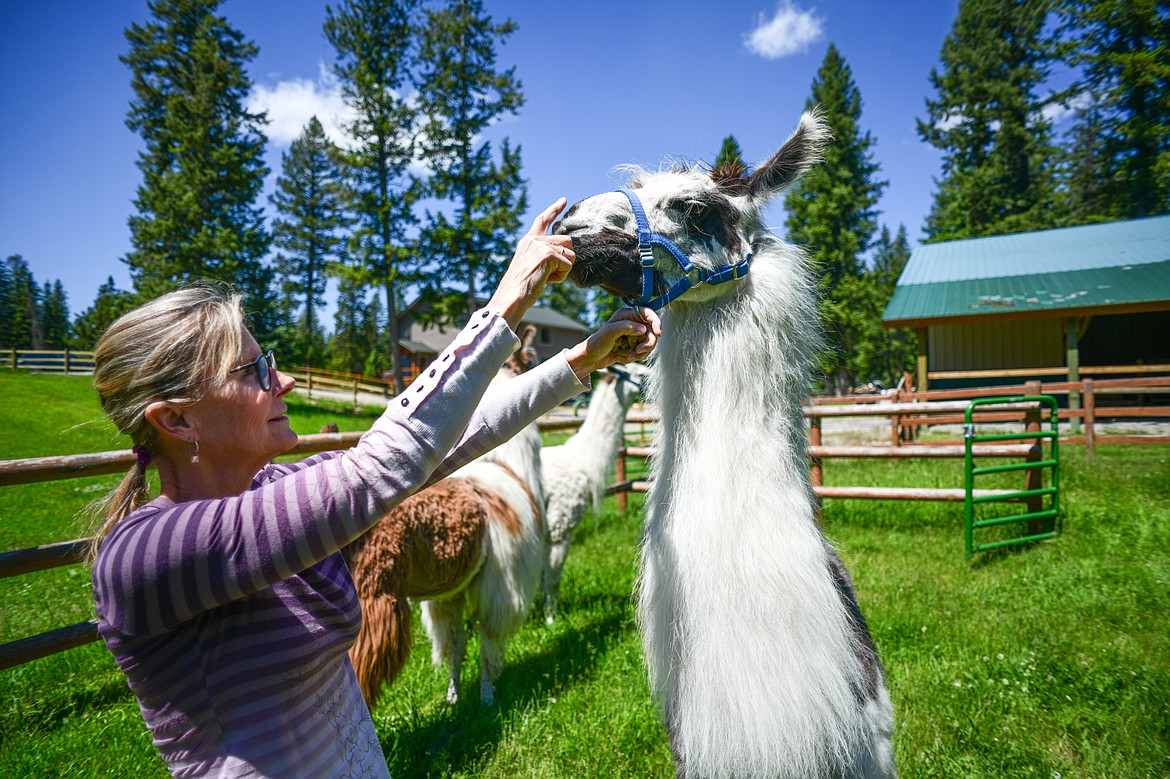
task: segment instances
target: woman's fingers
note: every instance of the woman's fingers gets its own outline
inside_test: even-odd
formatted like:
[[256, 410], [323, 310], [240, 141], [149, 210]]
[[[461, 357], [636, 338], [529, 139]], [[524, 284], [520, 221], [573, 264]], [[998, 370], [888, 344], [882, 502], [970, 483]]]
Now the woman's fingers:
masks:
[[549, 269], [546, 279], [546, 283], [560, 283], [566, 279], [572, 267], [575, 256], [570, 239], [564, 236], [546, 236], [546, 238], [553, 239], [550, 243], [550, 250], [552, 254], [552, 261], [549, 265]]
[[553, 224], [557, 217], [567, 204], [567, 198], [561, 197], [538, 215], [528, 233], [528, 235], [542, 235], [546, 234]]

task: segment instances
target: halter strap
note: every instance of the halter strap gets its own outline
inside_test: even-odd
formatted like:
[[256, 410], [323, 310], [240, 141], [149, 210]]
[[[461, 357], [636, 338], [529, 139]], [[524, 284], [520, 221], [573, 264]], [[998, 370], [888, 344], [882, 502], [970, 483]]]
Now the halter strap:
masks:
[[[630, 305], [645, 306], [657, 311], [692, 288], [705, 284], [714, 285], [741, 278], [748, 274], [752, 257], [751, 252], [740, 262], [733, 265], [726, 265], [711, 271], [695, 266], [681, 249], [664, 235], [651, 231], [644, 209], [636, 193], [627, 187], [616, 190], [624, 195], [630, 203], [637, 224], [638, 248], [642, 271], [642, 295], [639, 301], [625, 301]], [[683, 276], [663, 294], [657, 298], [653, 298], [654, 260], [652, 249], [654, 245], [660, 246], [669, 252], [683, 271]]]

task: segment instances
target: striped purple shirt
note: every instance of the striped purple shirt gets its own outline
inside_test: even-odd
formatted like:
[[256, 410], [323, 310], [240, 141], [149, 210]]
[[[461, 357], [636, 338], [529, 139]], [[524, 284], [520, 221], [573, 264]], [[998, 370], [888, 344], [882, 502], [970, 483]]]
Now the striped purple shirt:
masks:
[[175, 776], [336, 777], [388, 777], [386, 762], [347, 655], [360, 627], [360, 607], [350, 574], [338, 551], [409, 495], [511, 437], [544, 412], [584, 389], [562, 355], [513, 380], [487, 386], [517, 341], [502, 318], [478, 311], [468, 326], [404, 394], [392, 400], [384, 414], [350, 451], [319, 454], [295, 464], [269, 466], [257, 475], [250, 490], [238, 497], [175, 504], [162, 497], [134, 512], [116, 526], [103, 543], [92, 574], [100, 634], [127, 677], [160, 754]]

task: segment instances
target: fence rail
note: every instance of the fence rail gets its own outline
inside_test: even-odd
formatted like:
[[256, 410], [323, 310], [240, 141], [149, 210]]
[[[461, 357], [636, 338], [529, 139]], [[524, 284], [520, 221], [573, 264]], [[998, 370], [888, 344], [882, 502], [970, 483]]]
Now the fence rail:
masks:
[[[1069, 422], [1068, 433], [1061, 433], [1061, 440], [1070, 443], [1083, 443], [1091, 455], [1097, 443], [1170, 443], [1169, 435], [1098, 435], [1097, 426], [1105, 420], [1125, 419], [1130, 420], [1170, 419], [1170, 403], [1149, 403], [1150, 396], [1170, 396], [1170, 375], [1108, 379], [1087, 378], [1079, 381], [1042, 382], [1034, 379], [1023, 384], [941, 390], [914, 391], [903, 388], [892, 394], [816, 398], [813, 405], [818, 408], [865, 405], [896, 409], [890, 415], [890, 440], [894, 446], [916, 440], [920, 428], [927, 426], [963, 424], [963, 413], [923, 415], [921, 404], [1015, 395], [1027, 396], [1044, 395], [1069, 397], [1069, 406], [1058, 410], [1059, 420]], [[1119, 406], [1114, 399], [1123, 396], [1131, 397], [1135, 403]], [[1011, 421], [1009, 416], [985, 417], [983, 421]], [[1143, 366], [1113, 366], [1094, 370], [1102, 371]], [[1166, 369], [1170, 366], [1144, 366], [1150, 368]], [[996, 377], [1009, 375], [1001, 371]]]
[[[0, 461], [0, 487], [125, 472], [135, 461], [135, 456], [130, 449], [99, 453]], [[0, 670], [89, 643], [98, 639], [96, 621], [88, 620], [0, 645]], [[0, 579], [82, 563], [92, 538], [83, 538], [0, 553]], [[303, 435], [288, 455], [306, 454], [348, 448], [356, 444], [362, 432]], [[560, 430], [578, 427], [584, 421], [581, 417], [564, 420], [543, 419], [538, 423], [542, 430]]]
[[[1060, 410], [1059, 420], [1082, 420], [1086, 434], [1061, 440], [1084, 443], [1090, 452], [1095, 443], [1170, 443], [1170, 436], [1097, 436], [1095, 426], [1100, 419], [1170, 416], [1170, 408], [1163, 406], [1097, 407], [1096, 396], [1140, 392], [1170, 392], [1170, 376], [1129, 379], [1049, 383], [1031, 382], [1021, 386], [902, 393], [885, 396], [816, 399], [805, 411], [810, 423], [810, 469], [818, 497], [963, 501], [964, 490], [859, 486], [827, 486], [822, 483], [824, 458], [833, 457], [962, 457], [962, 446], [914, 444], [917, 428], [955, 418], [961, 421], [971, 398], [1010, 394], [1036, 395], [1081, 392], [1085, 401], [1084, 408]], [[136, 460], [130, 449], [97, 453], [0, 461], [0, 487], [123, 472]], [[91, 620], [0, 645], [0, 670], [98, 639], [95, 622]], [[0, 579], [81, 562], [90, 539], [75, 540], [0, 553]], [[821, 420], [846, 416], [885, 416], [891, 419], [891, 446], [826, 446], [819, 435]], [[648, 446], [628, 446], [620, 450], [615, 467], [615, 483], [607, 488], [606, 494], [616, 494], [624, 512], [628, 492], [647, 492], [649, 481], [627, 479], [627, 458], [647, 458], [654, 453]], [[361, 433], [328, 433], [301, 436], [291, 454], [305, 454], [355, 445]], [[973, 447], [973, 457], [1029, 457], [1032, 445], [999, 443]], [[542, 431], [570, 430], [582, 424], [583, 418], [543, 418], [539, 424]], [[976, 419], [981, 423], [998, 419], [996, 414], [1019, 413], [1011, 404], [997, 404], [992, 412], [982, 411]], [[660, 419], [654, 412], [634, 411], [627, 416], [627, 423], [654, 424]], [[335, 379], [353, 393], [368, 385], [380, 393], [384, 384], [366, 379], [355, 391], [352, 376]], [[979, 498], [1014, 500], [1010, 490], [987, 490], [974, 493]], [[315, 387], [330, 377], [314, 372], [312, 381]]]
[[34, 372], [73, 374], [88, 374], [93, 372], [93, 352], [81, 350], [16, 349], [5, 348], [0, 350], [0, 363], [13, 370], [26, 370]]

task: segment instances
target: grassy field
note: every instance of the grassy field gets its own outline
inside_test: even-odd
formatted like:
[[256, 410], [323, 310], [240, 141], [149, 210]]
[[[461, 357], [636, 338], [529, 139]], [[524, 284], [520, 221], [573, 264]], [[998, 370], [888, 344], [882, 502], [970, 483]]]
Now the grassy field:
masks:
[[[1101, 447], [1091, 461], [1079, 447], [1062, 447], [1064, 534], [1056, 540], [964, 560], [961, 505], [829, 500], [824, 526], [850, 566], [888, 674], [897, 722], [896, 751], [902, 777], [1170, 777], [1170, 507], [1170, 448], [1149, 446]], [[416, 621], [417, 647], [404, 673], [373, 714], [394, 777], [667, 777], [673, 774], [665, 732], [647, 690], [631, 599], [642, 499], [632, 495], [629, 514], [618, 514], [614, 498], [582, 525], [566, 569], [560, 618], [549, 628], [535, 613], [510, 646], [494, 709], [480, 709], [475, 661], [464, 673], [464, 700], [452, 708], [444, 703], [445, 673], [429, 667], [427, 641]], [[0, 776], [166, 776], [121, 675], [99, 643], [0, 672]], [[86, 379], [16, 375], [0, 370], [0, 459], [124, 448], [101, 417]], [[101, 477], [0, 489], [0, 550], [85, 535], [75, 513], [115, 478]], [[77, 567], [0, 580], [0, 641], [6, 641], [90, 616], [88, 576]], [[832, 461], [825, 469], [826, 483], [961, 487], [961, 464], [920, 461], [890, 463]], [[309, 433], [334, 420], [342, 430], [363, 429], [372, 417], [296, 404], [293, 428]]]

